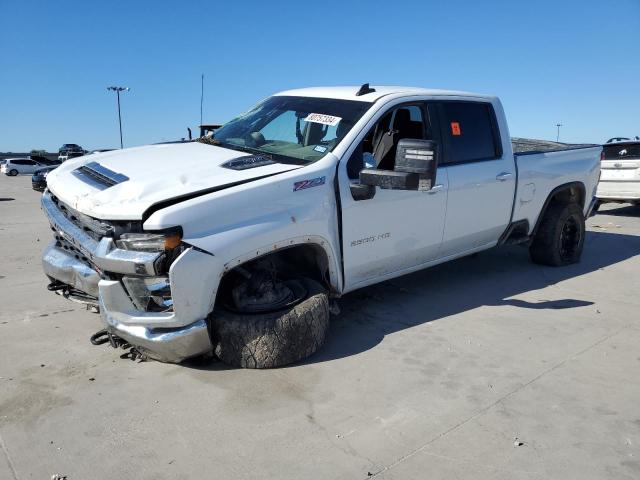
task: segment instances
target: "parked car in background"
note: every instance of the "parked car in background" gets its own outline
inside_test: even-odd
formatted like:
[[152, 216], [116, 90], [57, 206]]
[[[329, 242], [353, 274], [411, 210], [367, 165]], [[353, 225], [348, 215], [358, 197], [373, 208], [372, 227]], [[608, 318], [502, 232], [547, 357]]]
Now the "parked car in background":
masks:
[[610, 139], [603, 147], [601, 166], [601, 175], [596, 195], [600, 203], [614, 202], [640, 204], [640, 138], [635, 137], [635, 139], [621, 138]]
[[11, 159], [7, 159], [4, 164], [0, 168], [0, 172], [1, 172], [9, 176], [14, 176], [22, 174], [30, 174], [34, 173], [37, 169], [42, 167], [43, 165], [31, 159], [27, 158], [15, 158]]
[[63, 144], [61, 148], [60, 146], [58, 159], [62, 162], [72, 158], [76, 158], [77, 157], [82, 156], [87, 152], [80, 146], [76, 144]]
[[46, 180], [48, 173], [58, 167], [56, 166], [48, 166], [46, 167], [40, 168], [35, 171], [32, 176], [32, 189], [41, 192], [45, 190], [47, 185]]

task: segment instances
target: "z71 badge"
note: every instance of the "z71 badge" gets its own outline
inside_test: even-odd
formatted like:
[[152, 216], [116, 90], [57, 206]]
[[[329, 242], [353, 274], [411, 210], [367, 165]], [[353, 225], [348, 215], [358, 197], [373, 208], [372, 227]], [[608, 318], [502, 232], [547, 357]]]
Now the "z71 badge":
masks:
[[314, 187], [324, 185], [326, 177], [324, 176], [308, 180], [304, 180], [294, 183], [293, 190], [294, 192], [297, 191]]

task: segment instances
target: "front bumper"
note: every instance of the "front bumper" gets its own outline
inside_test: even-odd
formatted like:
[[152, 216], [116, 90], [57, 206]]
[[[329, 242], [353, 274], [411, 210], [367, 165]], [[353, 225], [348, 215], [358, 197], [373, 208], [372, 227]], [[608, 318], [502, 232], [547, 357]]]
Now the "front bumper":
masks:
[[[136, 308], [120, 281], [110, 279], [114, 274], [139, 275], [153, 275], [157, 254], [116, 249], [111, 238], [96, 240], [61, 213], [47, 191], [42, 200], [42, 207], [49, 219], [56, 238], [45, 250], [42, 260], [44, 272], [49, 278], [67, 286], [69, 292], [78, 291], [95, 298], [95, 303], [99, 304], [101, 317], [108, 330], [144, 352], [151, 358], [164, 362], [177, 363], [187, 358], [211, 352], [212, 348], [206, 318], [210, 302], [202, 296], [207, 292], [203, 287], [210, 283], [208, 276], [212, 275], [210, 260], [200, 256], [212, 257], [199, 252], [187, 251], [172, 265], [170, 274], [187, 287], [174, 297], [174, 312], [153, 312], [141, 311]], [[191, 280], [202, 288], [196, 292]], [[197, 264], [205, 267], [197, 270]]]
[[103, 318], [106, 322], [108, 331], [114, 335], [123, 339], [151, 358], [164, 362], [173, 363], [179, 363], [187, 358], [211, 352], [212, 348], [206, 320], [200, 320], [186, 327], [153, 329], [138, 325], [126, 325], [112, 318], [107, 311]]

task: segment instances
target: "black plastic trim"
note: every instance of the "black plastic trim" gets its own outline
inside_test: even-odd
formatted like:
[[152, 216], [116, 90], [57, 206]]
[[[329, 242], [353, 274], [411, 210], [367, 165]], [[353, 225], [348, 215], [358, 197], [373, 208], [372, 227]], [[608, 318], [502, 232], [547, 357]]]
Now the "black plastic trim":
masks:
[[548, 207], [552, 200], [556, 195], [562, 191], [567, 190], [573, 188], [577, 188], [582, 192], [583, 200], [581, 207], [584, 208], [584, 203], [586, 200], [586, 188], [582, 182], [571, 182], [559, 186], [553, 189], [549, 194], [541, 210], [535, 225], [530, 235], [531, 238], [535, 237], [536, 234], [539, 227]]
[[342, 291], [345, 287], [344, 262], [343, 230], [341, 199], [339, 179], [339, 167], [341, 162], [337, 162], [334, 178], [334, 190], [336, 198], [336, 210], [339, 246], [340, 252], [340, 271], [342, 282]]

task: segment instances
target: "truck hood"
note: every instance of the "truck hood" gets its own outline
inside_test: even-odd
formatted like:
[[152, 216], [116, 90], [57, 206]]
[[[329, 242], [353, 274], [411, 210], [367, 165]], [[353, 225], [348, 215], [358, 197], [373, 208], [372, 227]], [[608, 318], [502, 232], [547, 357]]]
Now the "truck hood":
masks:
[[[147, 209], [157, 203], [214, 190], [295, 169], [301, 166], [276, 163], [242, 169], [233, 169], [221, 166], [228, 161], [250, 156], [250, 154], [215, 146], [194, 142], [187, 143], [153, 145], [89, 155], [67, 161], [47, 175], [48, 189], [63, 202], [82, 213], [103, 220], [140, 220]], [[84, 166], [95, 167], [106, 170], [111, 178], [115, 178], [115, 184], [111, 185], [81, 174]]]

